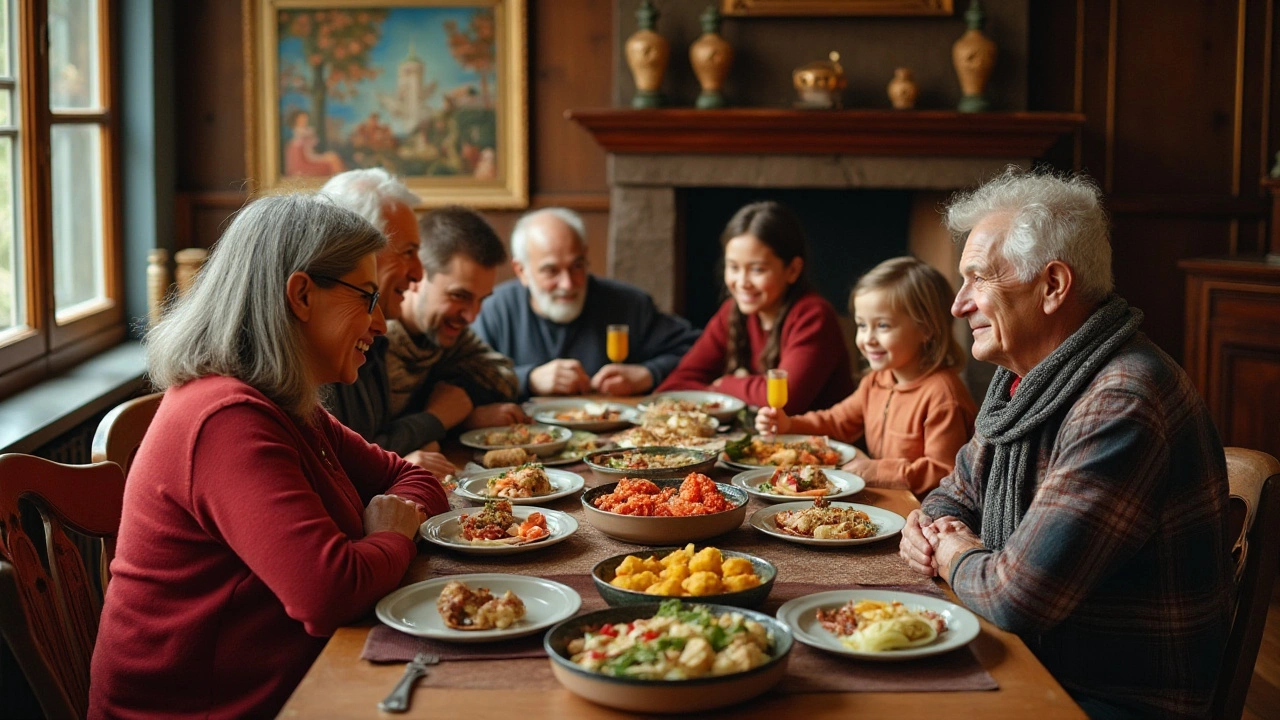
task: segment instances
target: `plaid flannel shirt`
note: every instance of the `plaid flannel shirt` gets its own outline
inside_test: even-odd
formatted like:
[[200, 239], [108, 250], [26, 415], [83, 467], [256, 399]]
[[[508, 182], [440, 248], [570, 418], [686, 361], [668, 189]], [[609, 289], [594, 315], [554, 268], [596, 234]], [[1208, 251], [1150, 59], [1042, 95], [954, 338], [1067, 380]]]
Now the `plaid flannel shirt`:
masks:
[[[1228, 485], [1223, 447], [1205, 406], [1182, 369], [1140, 332], [1120, 349], [1070, 407], [1048, 419], [1033, 439], [1038, 477], [1027, 512], [1002, 551], [971, 553], [954, 566], [953, 589], [963, 603], [1001, 628], [1019, 634], [1052, 673], [1073, 694], [1090, 697], [1146, 715], [1206, 717], [1231, 620], [1234, 596], [1227, 517]], [[978, 533], [993, 448], [979, 433], [958, 453], [955, 471], [922, 504], [931, 519], [953, 514]]]

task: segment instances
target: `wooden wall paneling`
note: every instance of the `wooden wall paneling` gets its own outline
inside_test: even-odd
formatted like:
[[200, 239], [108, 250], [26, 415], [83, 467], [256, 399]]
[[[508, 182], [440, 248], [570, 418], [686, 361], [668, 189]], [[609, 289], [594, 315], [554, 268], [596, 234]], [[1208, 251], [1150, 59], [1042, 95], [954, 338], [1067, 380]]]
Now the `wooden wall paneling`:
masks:
[[178, 191], [217, 191], [240, 190], [245, 177], [244, 74], [241, 4], [233, 0], [185, 0], [174, 3], [172, 34], [175, 61], [174, 80], [177, 187]]

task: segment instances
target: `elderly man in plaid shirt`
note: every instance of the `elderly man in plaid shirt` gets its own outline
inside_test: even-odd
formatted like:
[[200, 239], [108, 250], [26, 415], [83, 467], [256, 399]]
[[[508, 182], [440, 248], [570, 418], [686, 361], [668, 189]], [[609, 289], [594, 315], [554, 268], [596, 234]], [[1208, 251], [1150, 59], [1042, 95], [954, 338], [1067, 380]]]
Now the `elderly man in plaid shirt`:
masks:
[[1206, 717], [1231, 620], [1233, 589], [1227, 515], [1228, 485], [1223, 448], [1205, 406], [1179, 365], [1137, 330], [1143, 315], [1113, 293], [1108, 220], [1096, 188], [1088, 179], [1012, 170], [954, 201], [947, 211], [948, 228], [967, 239], [959, 266], [964, 281], [952, 310], [973, 328], [973, 357], [1000, 365], [984, 401], [973, 438], [958, 454], [955, 469], [909, 518], [901, 540], [901, 555], [920, 573], [945, 577], [963, 603], [1001, 628], [1018, 633], [1091, 717]]

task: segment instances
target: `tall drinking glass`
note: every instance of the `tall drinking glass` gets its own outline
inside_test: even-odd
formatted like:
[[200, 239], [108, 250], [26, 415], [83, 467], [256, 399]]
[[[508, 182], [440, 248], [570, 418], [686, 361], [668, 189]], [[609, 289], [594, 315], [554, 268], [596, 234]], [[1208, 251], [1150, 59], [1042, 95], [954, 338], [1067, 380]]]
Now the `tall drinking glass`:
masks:
[[609, 359], [615, 363], [622, 363], [627, 359], [629, 352], [629, 326], [625, 324], [609, 324], [607, 328], [607, 341], [606, 352]]
[[767, 400], [769, 406], [776, 409], [783, 408], [788, 400], [788, 374], [786, 370], [780, 369], [772, 369], [767, 371]]

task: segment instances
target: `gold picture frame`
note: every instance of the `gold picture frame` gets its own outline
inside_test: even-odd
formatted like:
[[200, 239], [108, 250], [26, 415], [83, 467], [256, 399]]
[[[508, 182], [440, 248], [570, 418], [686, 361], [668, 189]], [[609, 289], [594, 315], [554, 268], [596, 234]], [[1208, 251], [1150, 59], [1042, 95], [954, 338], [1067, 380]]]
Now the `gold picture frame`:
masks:
[[953, 0], [722, 0], [722, 14], [728, 16], [901, 16], [951, 15], [953, 11]]
[[254, 191], [269, 191], [278, 187], [317, 188], [335, 173], [360, 167], [382, 167], [401, 177], [426, 207], [457, 203], [479, 208], [523, 208], [528, 206], [528, 125], [526, 0], [242, 0], [246, 73], [246, 163]]

